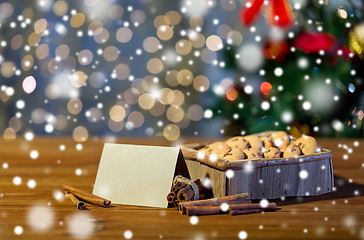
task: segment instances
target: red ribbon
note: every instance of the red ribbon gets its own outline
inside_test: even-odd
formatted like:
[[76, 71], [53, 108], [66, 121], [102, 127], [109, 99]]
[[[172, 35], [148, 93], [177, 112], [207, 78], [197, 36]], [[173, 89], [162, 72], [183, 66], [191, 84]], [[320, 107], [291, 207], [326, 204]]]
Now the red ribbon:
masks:
[[241, 21], [246, 25], [250, 25], [256, 18], [259, 12], [261, 7], [265, 1], [268, 1], [271, 9], [268, 18], [268, 22], [273, 25], [276, 25], [280, 27], [287, 27], [293, 23], [293, 15], [291, 7], [287, 0], [252, 0], [250, 7], [244, 7], [241, 12]]

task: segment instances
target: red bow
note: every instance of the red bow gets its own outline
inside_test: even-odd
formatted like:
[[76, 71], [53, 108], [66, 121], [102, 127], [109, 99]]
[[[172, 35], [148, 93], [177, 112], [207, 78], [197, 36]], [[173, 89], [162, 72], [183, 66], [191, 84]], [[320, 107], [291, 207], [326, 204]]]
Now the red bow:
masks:
[[276, 25], [282, 27], [287, 27], [293, 23], [293, 16], [291, 7], [287, 0], [252, 0], [254, 2], [248, 2], [241, 12], [241, 20], [245, 25], [249, 25], [256, 17], [261, 7], [265, 1], [271, 4], [271, 8], [270, 13], [268, 17], [268, 21], [273, 25]]
[[313, 32], [312, 33], [306, 32], [302, 32], [297, 38], [294, 43], [295, 47], [302, 50], [307, 53], [319, 53], [320, 50], [328, 51], [332, 50], [336, 42], [336, 39], [331, 35], [327, 33]]

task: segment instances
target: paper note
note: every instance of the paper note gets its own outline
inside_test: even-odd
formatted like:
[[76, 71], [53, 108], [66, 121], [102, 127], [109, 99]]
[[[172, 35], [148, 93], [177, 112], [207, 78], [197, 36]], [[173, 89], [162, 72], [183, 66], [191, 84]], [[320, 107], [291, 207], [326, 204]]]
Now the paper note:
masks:
[[187, 167], [180, 149], [175, 147], [168, 147], [133, 145], [123, 144], [115, 144], [105, 143], [100, 161], [93, 191], [94, 194], [110, 200], [112, 203], [166, 208], [168, 205], [166, 197], [170, 190], [174, 176], [179, 174], [189, 178]]

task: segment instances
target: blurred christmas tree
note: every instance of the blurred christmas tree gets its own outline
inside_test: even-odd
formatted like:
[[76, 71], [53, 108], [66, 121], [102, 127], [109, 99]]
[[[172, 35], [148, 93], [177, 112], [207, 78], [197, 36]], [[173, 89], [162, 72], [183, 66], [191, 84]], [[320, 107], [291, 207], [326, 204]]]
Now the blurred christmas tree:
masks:
[[363, 15], [352, 1], [348, 1], [346, 6], [339, 6], [334, 9], [328, 7], [325, 1], [309, 1], [304, 8], [299, 4], [293, 4], [295, 23], [288, 27], [291, 12], [287, 2], [283, 1], [272, 1], [272, 7], [270, 2], [261, 8], [256, 6], [264, 3], [258, 0], [245, 7], [240, 14], [244, 27], [250, 27], [250, 32], [255, 33], [256, 27], [251, 24], [257, 14], [253, 11], [266, 13], [272, 29], [270, 37], [262, 43], [260, 36], [255, 37], [255, 41], [263, 44], [245, 44], [244, 48], [237, 49], [230, 46], [224, 48], [226, 68], [234, 69], [238, 81], [226, 88], [218, 103], [213, 109], [216, 115], [221, 115], [231, 119], [226, 123], [224, 131], [226, 135], [244, 134], [274, 129], [285, 129], [295, 136], [306, 134], [326, 136], [353, 136], [358, 137], [364, 135], [362, 124], [363, 114], [361, 110], [363, 106], [362, 92], [364, 88], [362, 81], [363, 72], [364, 26], [360, 21]]
[[72, 135], [76, 141], [86, 141], [89, 136], [162, 136], [171, 141], [178, 140], [180, 136], [196, 135], [212, 137], [250, 133], [274, 129], [288, 129], [294, 135], [306, 134], [326, 136], [364, 136], [362, 126], [364, 97], [362, 89], [364, 36], [363, 3], [359, 0], [342, 1], [310, 0], [220, 0], [183, 0], [166, 2], [146, 0], [109, 1], [72, 1], [34, 0], [24, 4], [19, 0], [0, 2], [0, 131], [5, 139], [13, 139], [28, 133], [51, 135]]

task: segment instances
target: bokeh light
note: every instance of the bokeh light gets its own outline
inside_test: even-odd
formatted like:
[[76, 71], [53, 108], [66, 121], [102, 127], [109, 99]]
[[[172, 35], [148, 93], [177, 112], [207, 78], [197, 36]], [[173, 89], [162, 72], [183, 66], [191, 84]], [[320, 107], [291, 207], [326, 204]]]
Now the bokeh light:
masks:
[[54, 222], [54, 215], [53, 211], [50, 207], [46, 206], [38, 205], [40, 206], [34, 206], [29, 209], [27, 216], [28, 224], [32, 229], [33, 230], [39, 232], [44, 232], [48, 230], [53, 226]]
[[86, 238], [90, 237], [93, 233], [95, 229], [95, 222], [88, 220], [91, 219], [91, 216], [85, 213], [76, 213], [72, 215], [71, 215], [68, 221], [67, 222], [67, 228], [70, 235], [75, 238]]
[[[356, 124], [337, 119], [343, 126], [332, 123], [334, 119], [325, 120], [320, 113], [330, 114], [336, 106], [346, 101], [346, 94], [356, 97], [362, 90], [355, 80], [362, 73], [350, 63], [362, 57], [360, 42], [361, 25], [355, 26], [352, 21], [357, 15], [346, 6], [335, 6], [331, 15], [348, 31], [346, 44], [338, 47], [336, 36], [331, 50], [319, 49], [313, 53], [308, 52], [296, 43], [306, 30], [299, 31], [302, 19], [297, 19], [296, 28], [284, 28], [254, 24], [242, 28], [238, 14], [246, 3], [242, 1], [220, 0], [183, 0], [177, 3], [168, 3], [162, 9], [150, 0], [127, 4], [113, 1], [87, 0], [76, 2], [60, 0], [37, 0], [34, 6], [8, 1], [0, 3], [0, 27], [4, 33], [0, 42], [0, 74], [3, 79], [1, 83], [0, 100], [8, 113], [0, 117], [3, 139], [13, 140], [29, 131], [36, 135], [72, 135], [74, 140], [81, 142], [89, 140], [89, 136], [110, 134], [114, 136], [135, 135], [166, 136], [173, 141], [184, 135], [211, 134], [216, 137], [226, 134], [239, 134], [238, 127], [246, 134], [254, 128], [250, 119], [268, 119], [274, 128], [286, 128], [301, 121], [310, 122], [304, 132], [329, 133], [338, 129], [342, 132]], [[304, 22], [322, 36], [329, 35], [325, 21], [314, 23], [311, 18]], [[329, 63], [346, 61], [347, 65], [334, 76], [326, 76]], [[306, 1], [293, 1], [295, 11], [308, 7]], [[355, 121], [362, 120], [361, 108], [354, 111]], [[211, 124], [219, 125], [215, 132], [204, 130]], [[246, 112], [250, 112], [251, 118], [242, 118]], [[292, 63], [292, 68], [287, 68], [288, 58]], [[289, 103], [284, 109], [276, 106]], [[259, 14], [266, 15], [266, 7]], [[213, 123], [215, 119], [226, 120]], [[294, 83], [303, 81], [303, 86]], [[298, 71], [292, 76], [292, 69]]]
[[83, 142], [87, 141], [88, 137], [88, 131], [85, 127], [81, 126], [76, 127], [73, 131], [73, 139], [78, 142]]
[[268, 82], [263, 82], [260, 87], [261, 92], [265, 95], [268, 95], [272, 89], [272, 85]]
[[26, 77], [23, 81], [23, 85], [22, 83], [23, 89], [27, 94], [33, 93], [32, 92], [35, 90], [36, 86], [36, 81], [34, 77], [33, 76], [30, 76]]
[[116, 122], [120, 122], [123, 121], [126, 115], [126, 111], [125, 110], [122, 106], [118, 105], [113, 106], [110, 110], [110, 119], [111, 119]]

